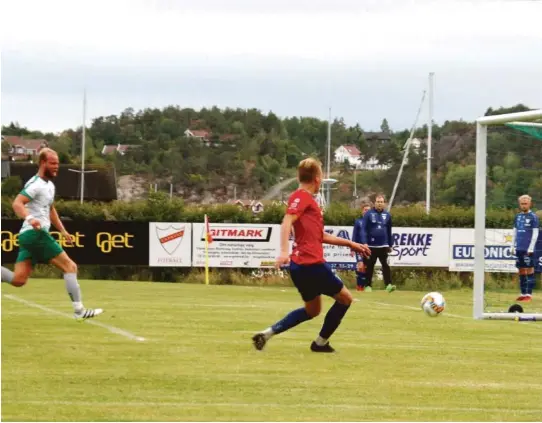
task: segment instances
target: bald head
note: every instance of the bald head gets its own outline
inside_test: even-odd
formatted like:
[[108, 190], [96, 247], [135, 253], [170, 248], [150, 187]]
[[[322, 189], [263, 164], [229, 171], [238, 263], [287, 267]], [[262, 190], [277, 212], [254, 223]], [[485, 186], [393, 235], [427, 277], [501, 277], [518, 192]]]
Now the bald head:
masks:
[[39, 153], [39, 164], [41, 165], [42, 162], [47, 162], [48, 158], [52, 156], [56, 157], [58, 160], [58, 156], [57, 154], [53, 149], [49, 148], [42, 148]]
[[39, 157], [39, 173], [42, 178], [47, 179], [51, 179], [57, 176], [59, 167], [59, 161], [57, 153], [53, 150], [49, 148], [44, 148], [40, 150]]

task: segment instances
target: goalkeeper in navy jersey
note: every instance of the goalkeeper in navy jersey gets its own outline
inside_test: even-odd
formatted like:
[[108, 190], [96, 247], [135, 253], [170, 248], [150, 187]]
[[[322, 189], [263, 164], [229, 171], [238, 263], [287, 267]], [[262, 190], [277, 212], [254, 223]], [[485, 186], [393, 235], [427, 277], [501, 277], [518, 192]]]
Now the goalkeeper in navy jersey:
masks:
[[535, 275], [534, 250], [539, 234], [539, 219], [537, 215], [530, 210], [532, 203], [531, 197], [527, 195], [523, 195], [518, 199], [519, 207], [521, 212], [517, 214], [514, 220], [513, 252], [517, 256], [516, 265], [519, 271], [521, 294], [517, 299], [517, 301], [527, 302], [531, 301], [532, 293], [535, 283]]
[[371, 251], [371, 257], [365, 258], [366, 272], [366, 289], [371, 286], [374, 269], [377, 259], [380, 261], [385, 285], [388, 292], [393, 292], [396, 288], [391, 282], [391, 270], [388, 261], [388, 256], [392, 249], [393, 242], [392, 231], [392, 221], [391, 214], [385, 210], [385, 199], [383, 195], [378, 195], [375, 200], [375, 207], [367, 212], [362, 219], [361, 238], [364, 244], [368, 245]]

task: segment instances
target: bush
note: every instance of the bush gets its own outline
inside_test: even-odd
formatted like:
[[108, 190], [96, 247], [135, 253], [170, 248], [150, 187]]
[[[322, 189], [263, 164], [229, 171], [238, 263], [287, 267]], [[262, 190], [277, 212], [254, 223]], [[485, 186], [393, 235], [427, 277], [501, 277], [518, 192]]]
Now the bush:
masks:
[[2, 193], [2, 196], [16, 196], [22, 189], [23, 185], [22, 180], [20, 176], [10, 176], [5, 179], [2, 183], [1, 189]]
[[[77, 201], [58, 201], [55, 206], [63, 218], [75, 220], [162, 221], [193, 222], [203, 222], [204, 214], [208, 214], [211, 222], [252, 223], [281, 223], [285, 209], [283, 205], [267, 205], [262, 213], [254, 215], [248, 210], [235, 205], [185, 205], [182, 200], [175, 198], [171, 200], [167, 194], [160, 192], [150, 194], [147, 199], [130, 202], [116, 201], [109, 203], [87, 202], [81, 204]], [[405, 207], [395, 207], [392, 211], [394, 227], [413, 227], [470, 228], [474, 227], [474, 209], [454, 206], [444, 206], [432, 208], [430, 216], [426, 214], [423, 207], [414, 205]], [[339, 225], [350, 226], [359, 216], [359, 211], [341, 203], [334, 203], [326, 211], [324, 216], [326, 225]], [[487, 211], [486, 228], [504, 228], [511, 227], [514, 218], [515, 210], [491, 209]], [[15, 218], [11, 205], [13, 198], [2, 196], [2, 218]]]

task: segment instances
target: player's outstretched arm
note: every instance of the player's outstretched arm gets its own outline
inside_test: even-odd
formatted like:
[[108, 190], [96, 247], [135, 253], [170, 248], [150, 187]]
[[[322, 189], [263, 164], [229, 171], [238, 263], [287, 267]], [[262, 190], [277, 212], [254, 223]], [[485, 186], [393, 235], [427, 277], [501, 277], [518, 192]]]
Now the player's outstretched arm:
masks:
[[346, 239], [331, 235], [325, 232], [323, 238], [323, 243], [333, 245], [341, 246], [350, 248], [352, 250], [357, 252], [366, 257], [370, 256], [370, 250], [368, 246], [364, 244], [359, 244]]

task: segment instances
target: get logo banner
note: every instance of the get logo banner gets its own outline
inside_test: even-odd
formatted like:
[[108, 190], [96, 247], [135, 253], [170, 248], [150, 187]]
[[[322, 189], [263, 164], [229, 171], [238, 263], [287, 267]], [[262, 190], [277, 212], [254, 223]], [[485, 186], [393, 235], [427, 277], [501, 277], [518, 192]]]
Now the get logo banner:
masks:
[[[148, 222], [119, 222], [109, 221], [88, 223], [79, 221], [65, 221], [64, 225], [72, 237], [72, 244], [62, 238], [59, 232], [52, 227], [50, 233], [74, 261], [79, 264], [130, 265], [148, 265], [148, 245], [149, 241]], [[19, 231], [22, 224], [21, 220], [2, 220], [1, 238], [2, 256], [2, 263], [14, 263], [18, 254], [19, 240]]]

